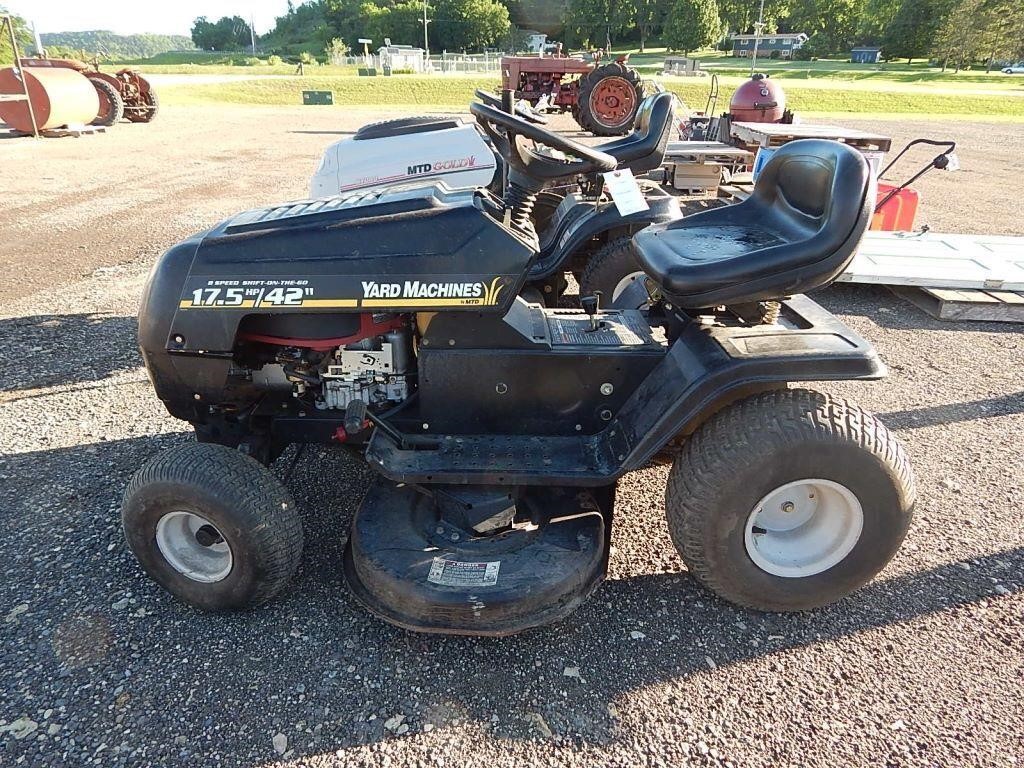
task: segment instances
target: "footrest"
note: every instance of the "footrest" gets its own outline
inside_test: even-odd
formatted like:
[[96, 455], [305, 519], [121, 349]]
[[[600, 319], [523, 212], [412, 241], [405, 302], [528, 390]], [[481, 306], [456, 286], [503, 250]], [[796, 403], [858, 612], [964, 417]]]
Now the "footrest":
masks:
[[595, 485], [609, 482], [621, 464], [602, 436], [481, 436], [475, 435], [439, 436], [436, 447], [404, 450], [386, 434], [377, 429], [367, 449], [367, 458], [383, 475], [396, 482], [429, 483], [520, 485], [535, 485], [553, 483], [571, 485]]

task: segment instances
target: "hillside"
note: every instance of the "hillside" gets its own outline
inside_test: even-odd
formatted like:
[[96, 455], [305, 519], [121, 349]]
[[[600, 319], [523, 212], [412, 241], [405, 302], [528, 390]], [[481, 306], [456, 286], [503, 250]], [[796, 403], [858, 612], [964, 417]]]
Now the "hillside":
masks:
[[146, 58], [169, 51], [195, 49], [194, 45], [190, 37], [178, 35], [138, 34], [125, 36], [102, 30], [72, 32], [44, 33], [40, 37], [44, 47], [56, 47], [78, 51], [83, 50], [89, 53], [103, 53], [112, 58], [120, 58], [131, 59]]

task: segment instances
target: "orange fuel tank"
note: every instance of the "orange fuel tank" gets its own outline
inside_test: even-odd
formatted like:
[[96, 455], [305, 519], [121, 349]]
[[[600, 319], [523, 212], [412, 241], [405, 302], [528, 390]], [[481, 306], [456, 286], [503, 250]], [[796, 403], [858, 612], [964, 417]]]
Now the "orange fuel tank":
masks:
[[[37, 124], [40, 130], [68, 125], [91, 123], [97, 116], [99, 109], [99, 99], [95, 88], [85, 76], [72, 69], [58, 68], [27, 67], [20, 70], [9, 68], [0, 69], [0, 94], [22, 94], [22, 82], [20, 78], [25, 77]], [[24, 101], [0, 101], [0, 119], [17, 131], [32, 133], [32, 126], [28, 106]]]

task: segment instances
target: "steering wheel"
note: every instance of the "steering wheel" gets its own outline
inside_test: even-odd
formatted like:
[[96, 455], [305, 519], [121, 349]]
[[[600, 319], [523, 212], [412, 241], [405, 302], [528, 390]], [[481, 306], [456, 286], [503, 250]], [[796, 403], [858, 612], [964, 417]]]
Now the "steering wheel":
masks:
[[[515, 181], [525, 187], [540, 187], [548, 180], [612, 171], [618, 164], [614, 157], [545, 129], [490, 106], [475, 102], [469, 106], [481, 129], [485, 131], [509, 166], [510, 178], [514, 175], [519, 176]], [[568, 158], [562, 159], [538, 152], [535, 148], [524, 146], [519, 140], [520, 136], [562, 153]]]
[[[544, 115], [531, 109], [525, 102], [515, 102], [514, 109], [515, 114], [527, 121], [533, 123], [545, 125], [548, 123], [548, 118]], [[475, 89], [475, 96], [484, 104], [500, 109], [502, 109], [502, 104], [501, 99], [493, 94], [482, 89]]]

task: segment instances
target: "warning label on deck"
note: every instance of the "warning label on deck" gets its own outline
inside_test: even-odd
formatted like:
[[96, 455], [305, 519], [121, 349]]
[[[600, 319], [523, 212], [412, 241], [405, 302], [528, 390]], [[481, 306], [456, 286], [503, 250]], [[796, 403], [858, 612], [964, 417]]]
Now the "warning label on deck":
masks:
[[435, 584], [447, 586], [470, 587], [492, 586], [497, 583], [500, 561], [488, 562], [460, 562], [434, 557], [427, 581]]

